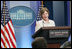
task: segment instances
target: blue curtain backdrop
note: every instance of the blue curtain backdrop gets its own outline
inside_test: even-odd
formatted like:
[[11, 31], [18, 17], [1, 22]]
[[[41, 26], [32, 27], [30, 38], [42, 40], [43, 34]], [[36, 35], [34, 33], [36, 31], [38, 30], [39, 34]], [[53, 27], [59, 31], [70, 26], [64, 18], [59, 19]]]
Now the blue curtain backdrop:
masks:
[[70, 7], [71, 9], [70, 5], [70, 1], [67, 1], [67, 13], [68, 19], [67, 23], [68, 21], [68, 26], [71, 26], [70, 22], [71, 22], [70, 18], [71, 20], [70, 15]]
[[[69, 24], [66, 25], [71, 26], [71, 19], [70, 21], [71, 17], [70, 14], [70, 10], [71, 6], [70, 5], [70, 1], [67, 1], [67, 13], [68, 19], [67, 23]], [[68, 41], [71, 41], [71, 31], [70, 34]]]
[[[17, 26], [14, 26], [14, 30], [15, 30], [15, 37], [16, 37], [17, 48], [32, 48], [31, 44], [33, 40], [32, 36], [34, 34], [34, 31], [35, 31], [35, 22], [31, 25], [23, 27], [25, 26], [17, 27]], [[35, 12], [36, 16], [35, 17], [37, 16], [38, 13], [38, 8], [40, 7], [38, 5], [40, 1], [6, 1], [6, 4], [7, 4], [9, 10], [11, 8], [11, 5], [13, 8], [14, 6], [23, 5], [23, 6], [26, 6], [30, 8]], [[1, 0], [1, 10], [2, 10], [2, 6], [3, 5]], [[13, 5], [13, 6], [12, 6]], [[14, 25], [14, 24], [13, 25]]]

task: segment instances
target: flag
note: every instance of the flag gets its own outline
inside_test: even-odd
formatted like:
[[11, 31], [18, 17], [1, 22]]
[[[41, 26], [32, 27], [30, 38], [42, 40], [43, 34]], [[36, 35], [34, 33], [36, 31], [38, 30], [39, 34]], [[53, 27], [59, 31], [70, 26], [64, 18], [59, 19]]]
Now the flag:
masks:
[[16, 48], [16, 43], [15, 34], [12, 22], [11, 18], [10, 18], [8, 9], [6, 5], [6, 1], [3, 1], [3, 7], [1, 13], [1, 48]]
[[42, 19], [40, 15], [39, 16], [40, 12], [40, 9], [44, 6], [42, 5], [43, 3], [42, 2], [44, 1], [41, 1], [39, 2], [40, 6], [39, 4], [38, 14], [36, 18], [36, 21], [38, 21]]

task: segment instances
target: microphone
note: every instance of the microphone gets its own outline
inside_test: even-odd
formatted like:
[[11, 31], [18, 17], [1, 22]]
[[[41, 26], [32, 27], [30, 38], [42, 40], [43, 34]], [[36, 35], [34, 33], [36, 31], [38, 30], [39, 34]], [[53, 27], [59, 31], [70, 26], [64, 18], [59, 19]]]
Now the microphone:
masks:
[[43, 28], [44, 26], [44, 21], [42, 21], [43, 23]]

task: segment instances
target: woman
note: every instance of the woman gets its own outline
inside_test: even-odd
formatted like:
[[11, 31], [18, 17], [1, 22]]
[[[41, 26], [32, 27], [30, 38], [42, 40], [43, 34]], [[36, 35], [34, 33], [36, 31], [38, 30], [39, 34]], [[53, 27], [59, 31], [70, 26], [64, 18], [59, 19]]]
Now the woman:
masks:
[[44, 8], [41, 8], [40, 13], [40, 17], [41, 15], [42, 20], [36, 22], [35, 32], [41, 28], [42, 27], [44, 27], [55, 26], [55, 22], [54, 21], [49, 19], [48, 16], [49, 18], [49, 11], [46, 7], [42, 7]]

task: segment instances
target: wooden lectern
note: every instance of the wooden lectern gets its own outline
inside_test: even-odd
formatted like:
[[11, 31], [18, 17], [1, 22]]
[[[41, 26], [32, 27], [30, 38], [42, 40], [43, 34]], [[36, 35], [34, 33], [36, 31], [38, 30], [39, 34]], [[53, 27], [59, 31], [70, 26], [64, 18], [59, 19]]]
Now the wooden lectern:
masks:
[[67, 26], [62, 26], [64, 27], [43, 27], [41, 28], [36, 32], [32, 35], [32, 38], [40, 37], [44, 37], [47, 41], [48, 45], [48, 48], [60, 48], [61, 44], [62, 43], [68, 40], [68, 37], [71, 31], [71, 27]]

